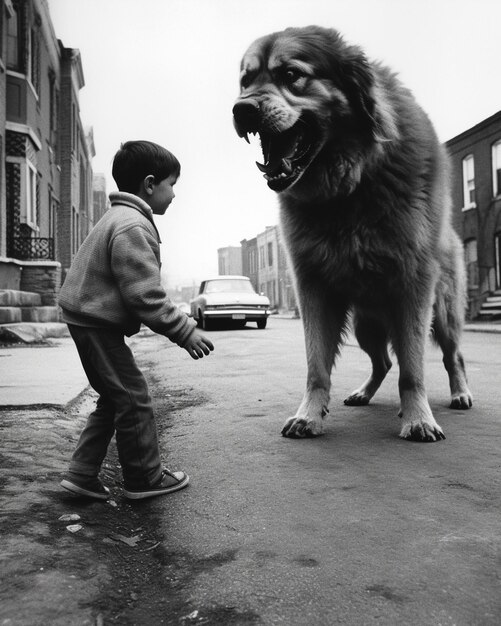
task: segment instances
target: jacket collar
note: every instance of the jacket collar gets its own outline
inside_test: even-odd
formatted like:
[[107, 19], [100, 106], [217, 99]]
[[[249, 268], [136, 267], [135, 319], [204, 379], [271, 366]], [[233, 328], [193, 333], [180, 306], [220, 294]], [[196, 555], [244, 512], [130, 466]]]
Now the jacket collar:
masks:
[[109, 196], [111, 206], [120, 205], [130, 207], [140, 211], [153, 225], [156, 231], [159, 242], [161, 242], [158, 230], [153, 219], [153, 212], [149, 205], [137, 195], [126, 192], [116, 191], [118, 192], [111, 192]]

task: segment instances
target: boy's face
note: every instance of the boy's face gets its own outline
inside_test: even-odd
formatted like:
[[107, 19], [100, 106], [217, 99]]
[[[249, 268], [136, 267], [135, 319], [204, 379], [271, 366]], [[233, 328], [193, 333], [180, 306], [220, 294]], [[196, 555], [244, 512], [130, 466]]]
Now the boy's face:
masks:
[[148, 199], [148, 203], [155, 215], [163, 215], [166, 211], [175, 196], [173, 188], [178, 178], [172, 175], [161, 181], [153, 183], [152, 187], [152, 191]]

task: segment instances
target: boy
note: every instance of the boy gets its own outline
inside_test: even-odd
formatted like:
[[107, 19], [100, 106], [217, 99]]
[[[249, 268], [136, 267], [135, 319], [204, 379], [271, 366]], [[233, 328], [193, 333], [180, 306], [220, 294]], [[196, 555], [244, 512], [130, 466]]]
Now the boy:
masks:
[[113, 162], [112, 174], [119, 191], [110, 194], [111, 205], [79, 248], [60, 292], [59, 303], [90, 384], [99, 395], [95, 409], [89, 416], [71, 460], [67, 477], [60, 484], [73, 493], [105, 501], [109, 496], [109, 490], [99, 480], [98, 475], [112, 437], [115, 432], [119, 459], [123, 473], [125, 498], [140, 499], [171, 493], [187, 486], [190, 478], [183, 472], [172, 472], [162, 466], [151, 400], [146, 382], [123, 338], [137, 333], [142, 323], [186, 349], [192, 358], [199, 359], [214, 349], [212, 342], [195, 328], [195, 321], [180, 311], [168, 298], [160, 282], [160, 240], [152, 215], [163, 215], [174, 198], [173, 187], [180, 174], [180, 164], [170, 152], [154, 143], [145, 141], [129, 141], [122, 145]]

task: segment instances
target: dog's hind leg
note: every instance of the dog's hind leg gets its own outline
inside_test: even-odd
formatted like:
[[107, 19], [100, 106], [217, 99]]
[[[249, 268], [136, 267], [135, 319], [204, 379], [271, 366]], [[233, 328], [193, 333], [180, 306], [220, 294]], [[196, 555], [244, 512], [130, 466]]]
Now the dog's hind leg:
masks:
[[286, 437], [299, 438], [316, 436], [323, 433], [323, 419], [328, 412], [331, 382], [330, 377], [335, 358], [338, 352], [345, 327], [346, 307], [333, 304], [325, 293], [324, 289], [304, 285], [299, 291], [301, 314], [304, 328], [307, 363], [307, 374], [306, 389], [301, 403], [295, 415], [287, 420], [282, 429], [282, 435]]
[[448, 258], [449, 266], [442, 269], [442, 275], [437, 284], [434, 307], [433, 332], [433, 338], [440, 347], [443, 353], [443, 362], [449, 377], [451, 396], [451, 402], [450, 407], [456, 409], [469, 409], [472, 405], [472, 395], [468, 387], [467, 382], [463, 357], [459, 348], [460, 340], [463, 324], [465, 303], [464, 290], [464, 272], [462, 266], [462, 259], [457, 255]]
[[360, 387], [356, 389], [344, 400], [344, 404], [351, 406], [367, 405], [380, 386], [386, 376], [392, 365], [388, 352], [388, 332], [384, 325], [381, 321], [371, 317], [368, 317], [360, 313], [355, 313], [354, 318], [354, 332], [360, 347], [367, 353], [371, 360], [372, 366], [372, 371], [369, 377]]

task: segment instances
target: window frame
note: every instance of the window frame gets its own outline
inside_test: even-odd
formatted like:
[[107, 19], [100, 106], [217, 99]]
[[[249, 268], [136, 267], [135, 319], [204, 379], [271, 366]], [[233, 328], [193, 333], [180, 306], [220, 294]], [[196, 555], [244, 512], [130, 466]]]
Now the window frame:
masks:
[[[463, 206], [462, 210], [465, 211], [476, 208], [476, 204], [475, 200], [471, 200], [471, 195], [472, 191], [475, 198], [476, 187], [475, 184], [475, 160], [473, 154], [467, 154], [462, 160], [462, 175], [463, 197]], [[472, 176], [470, 177], [470, 173], [468, 170], [471, 162]], [[472, 183], [472, 186], [469, 184]]]
[[25, 224], [31, 228], [34, 232], [39, 232], [39, 225], [37, 221], [38, 211], [38, 201], [37, 184], [38, 172], [34, 164], [28, 159], [21, 157], [16, 157], [6, 156], [6, 162], [14, 163], [20, 165], [21, 172], [20, 177], [20, 223]]
[[274, 256], [273, 251], [273, 243], [268, 241], [267, 246], [268, 266], [269, 267], [273, 267]]
[[492, 144], [491, 149], [492, 177], [492, 191], [494, 199], [495, 198], [501, 195], [501, 174], [497, 174], [501, 171], [501, 138]]

